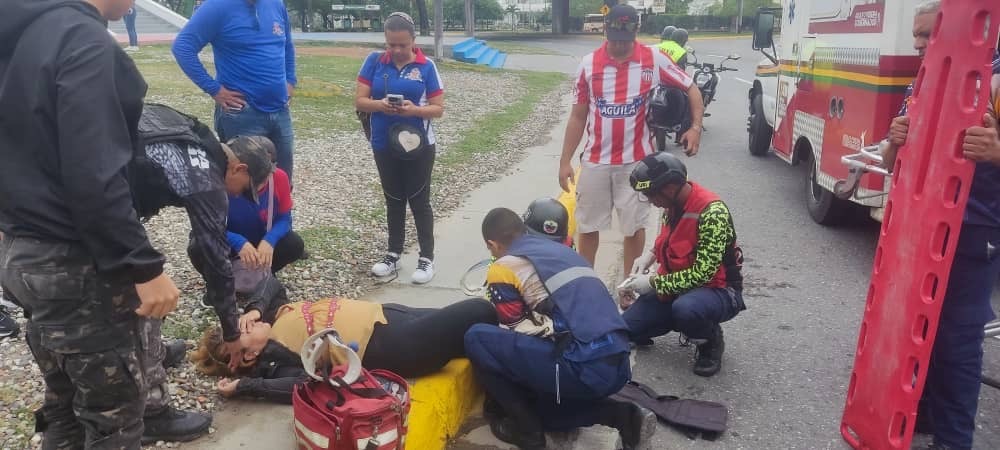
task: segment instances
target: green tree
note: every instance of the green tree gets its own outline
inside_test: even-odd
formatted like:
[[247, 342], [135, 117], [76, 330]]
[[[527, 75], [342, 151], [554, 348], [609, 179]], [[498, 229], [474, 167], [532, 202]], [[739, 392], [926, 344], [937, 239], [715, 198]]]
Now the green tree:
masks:
[[[708, 9], [709, 14], [717, 16], [730, 17], [739, 15], [739, 0], [723, 0]], [[751, 16], [760, 7], [767, 7], [778, 6], [778, 2], [774, 0], [744, 0], [743, 9], [744, 16]]]
[[570, 17], [584, 17], [588, 14], [599, 14], [601, 6], [605, 4], [603, 0], [570, 0]]
[[692, 0], [666, 0], [666, 14], [686, 15], [688, 12], [688, 7]]
[[[496, 0], [474, 0], [474, 15], [476, 20], [497, 20], [503, 17], [505, 11]], [[465, 0], [443, 0], [444, 16], [445, 20], [451, 22], [458, 22], [460, 23], [465, 21]]]

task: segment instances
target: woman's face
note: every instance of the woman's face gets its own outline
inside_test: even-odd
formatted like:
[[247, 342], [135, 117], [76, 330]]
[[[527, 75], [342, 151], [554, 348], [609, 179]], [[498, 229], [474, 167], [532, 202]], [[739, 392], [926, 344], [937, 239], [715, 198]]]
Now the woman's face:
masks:
[[230, 195], [237, 196], [241, 195], [246, 192], [250, 184], [250, 178], [247, 165], [236, 161], [230, 161], [227, 168], [225, 179], [226, 190]]
[[414, 38], [409, 32], [405, 31], [385, 31], [386, 48], [394, 62], [400, 63], [409, 61], [413, 54]]
[[269, 324], [262, 322], [256, 322], [249, 333], [243, 333], [240, 338], [240, 342], [244, 349], [244, 359], [243, 363], [253, 364], [268, 342], [271, 328]]

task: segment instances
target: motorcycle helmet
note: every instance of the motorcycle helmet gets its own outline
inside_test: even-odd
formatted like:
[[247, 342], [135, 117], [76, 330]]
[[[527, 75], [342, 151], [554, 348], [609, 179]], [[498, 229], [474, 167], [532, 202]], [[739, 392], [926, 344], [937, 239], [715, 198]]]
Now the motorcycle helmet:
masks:
[[685, 123], [690, 114], [690, 108], [687, 93], [679, 88], [662, 85], [659, 85], [652, 90], [648, 104], [647, 120], [651, 126], [668, 129], [679, 130], [683, 123]]
[[533, 201], [529, 206], [523, 217], [528, 233], [547, 238], [556, 242], [562, 243], [566, 241], [569, 223], [569, 215], [565, 206], [554, 198], [546, 197]]
[[661, 35], [661, 41], [668, 40], [672, 40], [672, 35], [677, 28], [672, 25], [668, 25], [662, 30]]
[[634, 190], [647, 196], [660, 191], [665, 185], [679, 185], [687, 182], [686, 166], [679, 158], [667, 152], [656, 152], [645, 157], [635, 168], [630, 176], [630, 184]]
[[677, 28], [673, 33], [670, 39], [674, 41], [683, 48], [688, 41], [689, 36], [687, 30], [682, 28]]

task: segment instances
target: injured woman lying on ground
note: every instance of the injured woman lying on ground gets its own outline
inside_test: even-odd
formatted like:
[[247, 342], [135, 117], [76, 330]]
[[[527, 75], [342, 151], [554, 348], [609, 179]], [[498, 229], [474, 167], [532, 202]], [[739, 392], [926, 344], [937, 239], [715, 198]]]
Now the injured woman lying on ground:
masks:
[[[220, 329], [208, 329], [190, 358], [200, 372], [208, 375], [225, 377], [217, 383], [221, 395], [229, 397], [235, 396], [261, 398], [280, 403], [290, 403], [293, 387], [308, 377], [298, 353], [309, 335], [327, 328], [335, 328], [344, 343], [355, 349], [366, 369], [386, 369], [405, 377], [418, 377], [438, 371], [452, 359], [465, 357], [463, 335], [472, 325], [482, 323], [497, 324], [495, 309], [488, 301], [480, 299], [463, 300], [440, 309], [422, 308], [347, 299], [326, 299], [315, 302], [301, 302], [285, 304], [275, 308], [271, 305], [262, 309], [274, 311], [274, 315], [263, 313], [264, 321], [272, 317], [274, 322], [243, 320], [241, 340], [244, 348], [243, 359], [234, 373], [228, 369], [229, 358], [224, 348]], [[341, 363], [346, 362], [335, 350], [331, 350], [331, 360]], [[258, 310], [247, 308], [251, 320]]]

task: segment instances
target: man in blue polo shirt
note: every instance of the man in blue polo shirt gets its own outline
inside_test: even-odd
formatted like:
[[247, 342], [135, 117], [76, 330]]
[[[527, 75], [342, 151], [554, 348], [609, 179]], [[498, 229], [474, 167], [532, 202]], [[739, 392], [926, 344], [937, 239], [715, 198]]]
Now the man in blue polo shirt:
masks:
[[[291, 181], [293, 176], [293, 130], [288, 106], [296, 84], [295, 67], [295, 54], [287, 11], [281, 0], [206, 0], [178, 35], [173, 45], [173, 53], [180, 67], [195, 84], [215, 100], [215, 128], [221, 140], [225, 141], [239, 135], [259, 135], [268, 137], [275, 145], [277, 152], [277, 166], [286, 172]], [[198, 58], [198, 53], [208, 44], [212, 45], [216, 74], [215, 79], [210, 75]]]

